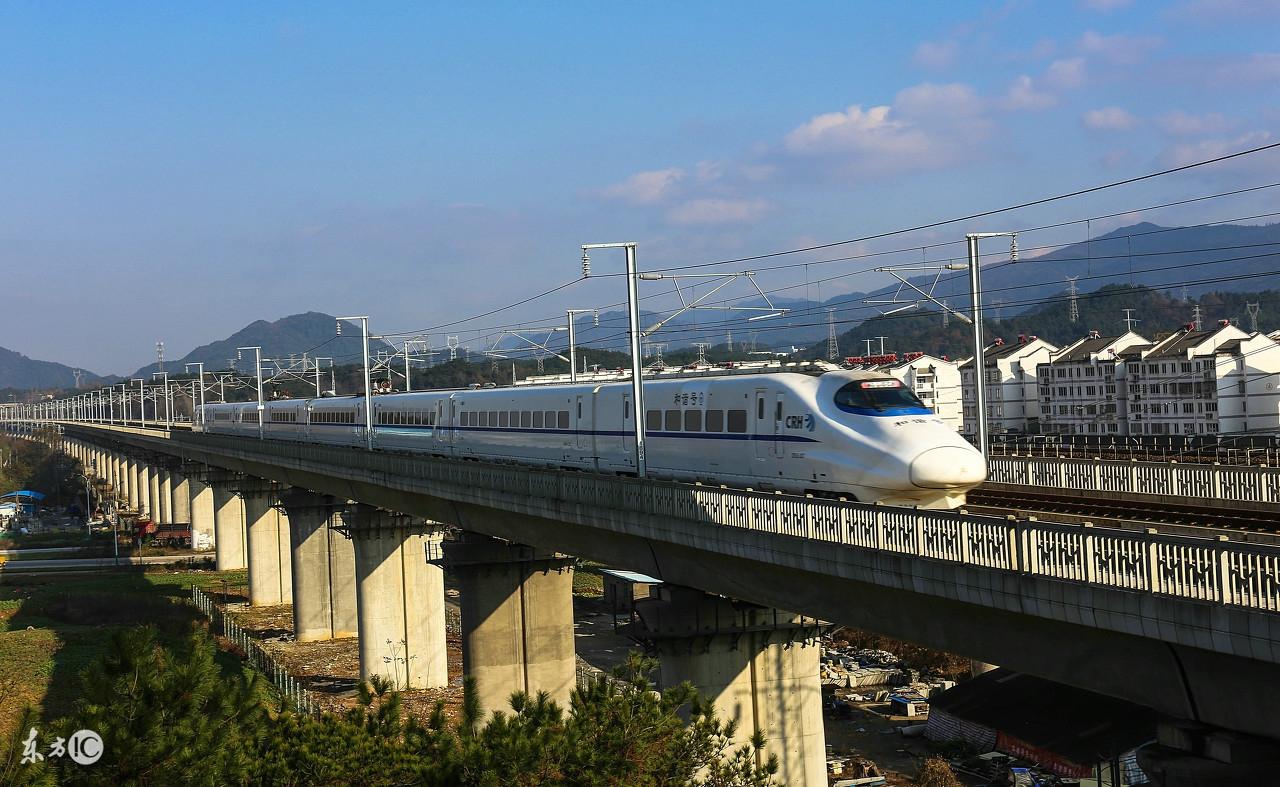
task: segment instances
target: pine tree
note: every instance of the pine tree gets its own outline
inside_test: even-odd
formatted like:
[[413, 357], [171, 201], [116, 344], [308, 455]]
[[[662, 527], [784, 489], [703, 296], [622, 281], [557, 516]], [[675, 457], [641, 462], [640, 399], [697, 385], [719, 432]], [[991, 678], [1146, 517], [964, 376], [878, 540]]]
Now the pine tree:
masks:
[[256, 737], [265, 718], [257, 675], [225, 677], [215, 662], [213, 641], [203, 632], [195, 632], [178, 648], [170, 650], [158, 645], [154, 629], [143, 627], [113, 632], [105, 657], [83, 677], [82, 696], [72, 716], [62, 725], [67, 738], [74, 729], [94, 729], [103, 739], [104, 756], [92, 766], [79, 766], [67, 759], [59, 761], [60, 783], [93, 785], [222, 784], [243, 780], [252, 769], [245, 742]]

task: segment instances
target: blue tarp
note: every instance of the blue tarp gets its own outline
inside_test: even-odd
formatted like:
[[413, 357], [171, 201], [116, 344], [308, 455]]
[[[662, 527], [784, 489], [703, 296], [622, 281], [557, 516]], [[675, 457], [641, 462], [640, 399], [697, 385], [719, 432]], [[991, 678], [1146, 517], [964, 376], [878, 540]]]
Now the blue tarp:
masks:
[[15, 497], [16, 498], [25, 497], [39, 501], [44, 499], [45, 495], [42, 493], [26, 490], [7, 493], [0, 496], [0, 499]]

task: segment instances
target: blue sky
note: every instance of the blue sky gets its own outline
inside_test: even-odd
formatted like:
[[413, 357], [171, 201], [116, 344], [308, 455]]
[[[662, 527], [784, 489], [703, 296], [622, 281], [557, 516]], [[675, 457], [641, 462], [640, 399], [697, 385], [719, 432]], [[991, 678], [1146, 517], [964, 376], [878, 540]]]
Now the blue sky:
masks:
[[[360, 4], [0, 4], [0, 268], [14, 293], [0, 312], [0, 344], [37, 357], [119, 374], [144, 364], [161, 338], [173, 357], [255, 320], [310, 310], [373, 314], [375, 330], [390, 332], [433, 326], [497, 307], [575, 277], [581, 242], [637, 240], [644, 266], [678, 265], [838, 240], [1008, 204], [1273, 141], [1280, 126], [1280, 1], [1198, 0], [1166, 3], [1085, 0], [1081, 2], [932, 3]], [[1280, 153], [1241, 162], [993, 221], [1004, 226], [1097, 215], [1280, 178]], [[471, 327], [547, 317], [561, 308], [612, 303], [622, 294], [617, 280], [599, 279]], [[1125, 216], [1166, 223], [1248, 216], [1276, 199], [1262, 193], [1185, 209]], [[881, 280], [863, 274], [829, 284], [822, 296], [875, 286]], [[950, 239], [989, 223], [914, 235], [906, 244]], [[778, 286], [797, 283], [794, 270], [769, 280]], [[1123, 222], [1110, 220], [1087, 229], [1096, 234]], [[604, 255], [597, 271], [621, 263]]]

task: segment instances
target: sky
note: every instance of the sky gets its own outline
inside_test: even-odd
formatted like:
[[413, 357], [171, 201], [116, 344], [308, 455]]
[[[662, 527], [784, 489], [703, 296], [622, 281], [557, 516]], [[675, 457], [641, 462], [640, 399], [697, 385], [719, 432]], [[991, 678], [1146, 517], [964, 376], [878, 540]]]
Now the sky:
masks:
[[[1010, 205], [1280, 140], [1280, 0], [1054, 1], [990, 3], [284, 3], [0, 3], [0, 269], [3, 273], [0, 346], [103, 373], [126, 373], [152, 360], [159, 339], [172, 359], [255, 321], [307, 311], [371, 315], [375, 332], [465, 333], [616, 302], [626, 296], [621, 279], [601, 275], [530, 303], [449, 327], [578, 278], [582, 243], [636, 241], [642, 269], [690, 265], [856, 238]], [[1149, 212], [1137, 208], [1280, 180], [1280, 150], [1014, 214], [838, 248], [845, 255], [956, 240], [962, 233], [1121, 213], [1040, 240], [1067, 243], [1142, 219], [1167, 224], [1227, 219], [1275, 210], [1277, 189]], [[792, 268], [763, 278], [793, 296], [827, 297], [884, 283], [859, 263], [815, 288], [816, 273]], [[622, 254], [601, 251], [592, 256], [597, 274], [621, 270]]]

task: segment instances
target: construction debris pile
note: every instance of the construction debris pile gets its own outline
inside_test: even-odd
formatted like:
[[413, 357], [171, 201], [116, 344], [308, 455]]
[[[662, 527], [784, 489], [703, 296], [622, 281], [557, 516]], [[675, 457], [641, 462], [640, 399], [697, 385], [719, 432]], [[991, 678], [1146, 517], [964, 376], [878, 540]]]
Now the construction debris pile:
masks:
[[827, 759], [828, 780], [831, 787], [874, 787], [887, 784], [887, 780], [875, 763], [865, 757], [857, 756], [835, 756], [829, 755]]

